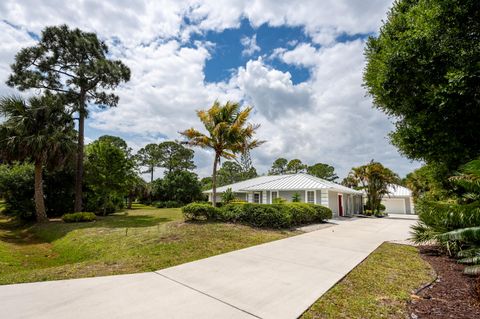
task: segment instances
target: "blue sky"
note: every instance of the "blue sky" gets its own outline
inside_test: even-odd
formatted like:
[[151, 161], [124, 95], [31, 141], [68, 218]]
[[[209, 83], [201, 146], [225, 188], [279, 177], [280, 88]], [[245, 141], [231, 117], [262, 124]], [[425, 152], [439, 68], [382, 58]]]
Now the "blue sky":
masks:
[[[104, 110], [92, 107], [86, 130], [87, 140], [93, 140], [104, 134], [122, 136], [135, 150], [149, 143], [181, 138], [178, 132], [192, 126], [201, 128], [194, 110], [206, 108], [216, 99], [222, 101], [235, 100], [255, 107], [252, 121], [261, 125], [257, 136], [268, 142], [253, 152], [253, 162], [260, 173], [265, 173], [276, 157], [299, 158], [308, 164], [323, 162], [333, 165], [342, 178], [351, 168], [375, 158], [403, 176], [420, 165], [403, 158], [388, 141], [388, 133], [394, 128], [392, 119], [372, 107], [372, 102], [362, 87], [363, 53], [366, 38], [376, 33], [391, 4], [388, 0], [357, 1], [353, 0], [305, 0], [300, 2], [277, 0], [188, 0], [182, 1], [166, 0], [161, 3], [152, 0], [125, 2], [105, 1], [101, 2], [75, 1], [53, 3], [49, 1], [8, 0], [0, 3], [0, 42], [0, 95], [19, 94], [5, 85], [15, 53], [22, 47], [33, 45], [44, 26], [66, 23], [71, 26], [94, 32], [109, 45], [111, 58], [121, 60], [131, 68], [132, 79], [115, 90], [121, 100], [116, 108]], [[196, 149], [197, 174], [205, 176], [211, 172], [212, 153]], [[26, 95], [39, 93], [32, 91], [21, 93]]]

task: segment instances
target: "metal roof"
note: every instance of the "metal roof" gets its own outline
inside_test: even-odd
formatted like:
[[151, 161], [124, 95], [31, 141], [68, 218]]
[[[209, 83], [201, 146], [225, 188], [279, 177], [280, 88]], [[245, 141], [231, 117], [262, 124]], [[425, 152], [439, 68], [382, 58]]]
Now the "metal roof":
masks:
[[405, 187], [398, 185], [390, 184], [388, 187], [389, 194], [385, 197], [408, 197], [412, 196], [412, 191], [409, 189]]
[[[219, 193], [224, 192], [226, 189], [231, 188], [233, 192], [263, 191], [266, 190], [303, 190], [330, 189], [345, 193], [362, 194], [361, 192], [352, 189], [308, 174], [302, 173], [297, 174], [264, 176], [229, 185], [223, 186], [217, 189]], [[211, 189], [205, 193], [212, 193]]]

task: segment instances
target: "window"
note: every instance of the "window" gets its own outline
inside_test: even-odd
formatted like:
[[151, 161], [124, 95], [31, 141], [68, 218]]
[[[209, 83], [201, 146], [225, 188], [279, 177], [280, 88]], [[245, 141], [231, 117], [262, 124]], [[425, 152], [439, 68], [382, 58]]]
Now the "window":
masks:
[[309, 203], [314, 204], [315, 202], [315, 191], [307, 191], [307, 203]]
[[271, 194], [271, 201], [273, 204], [278, 197], [278, 192], [276, 191], [272, 191]]
[[260, 193], [254, 193], [253, 196], [253, 202], [256, 203], [260, 203]]

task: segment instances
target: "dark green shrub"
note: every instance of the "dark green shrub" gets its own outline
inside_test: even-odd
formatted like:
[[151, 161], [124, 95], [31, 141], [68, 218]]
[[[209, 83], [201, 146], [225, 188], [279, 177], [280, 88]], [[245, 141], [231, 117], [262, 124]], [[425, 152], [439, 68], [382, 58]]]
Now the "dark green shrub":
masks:
[[327, 207], [320, 205], [309, 204], [315, 209], [316, 213], [316, 221], [324, 221], [333, 217], [333, 213], [331, 209]]
[[282, 205], [286, 206], [290, 213], [292, 225], [298, 225], [310, 223], [317, 221], [317, 213], [312, 204], [300, 203], [290, 203]]
[[34, 195], [34, 169], [32, 164], [19, 164], [7, 165], [5, 164], [0, 166], [0, 192], [5, 202], [5, 207], [4, 214], [10, 216], [14, 216], [25, 220], [34, 218], [34, 212], [35, 208], [33, 199]]
[[227, 204], [235, 200], [235, 196], [231, 188], [227, 188], [225, 192], [223, 193], [221, 197], [222, 201], [223, 204]]
[[248, 203], [243, 205], [243, 213], [241, 216], [241, 222], [257, 227], [276, 228], [283, 228], [291, 226], [291, 217], [288, 210], [285, 205], [255, 204]]
[[386, 209], [385, 205], [381, 204], [379, 204], [379, 208], [380, 212], [384, 212]]
[[62, 220], [67, 223], [84, 222], [88, 222], [95, 221], [97, 216], [93, 213], [89, 212], [78, 212], [76, 213], [71, 213], [65, 214], [62, 216]]
[[157, 208], [178, 208], [183, 206], [183, 204], [176, 201], [156, 201], [151, 204]]
[[185, 220], [212, 220], [218, 218], [218, 213], [219, 209], [214, 207], [210, 204], [204, 203], [192, 203], [183, 207], [182, 210]]
[[217, 218], [221, 221], [226, 222], [241, 222], [243, 217], [244, 211], [243, 207], [244, 203], [232, 203], [225, 205], [219, 209]]

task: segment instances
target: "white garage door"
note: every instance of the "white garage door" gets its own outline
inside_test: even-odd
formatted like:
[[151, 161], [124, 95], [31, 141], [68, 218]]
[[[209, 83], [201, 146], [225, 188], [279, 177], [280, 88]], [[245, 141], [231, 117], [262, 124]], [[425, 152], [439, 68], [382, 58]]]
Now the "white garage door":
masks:
[[386, 209], [386, 213], [406, 214], [405, 207], [405, 203], [404, 199], [399, 199], [387, 198], [382, 200], [382, 204], [385, 205]]

